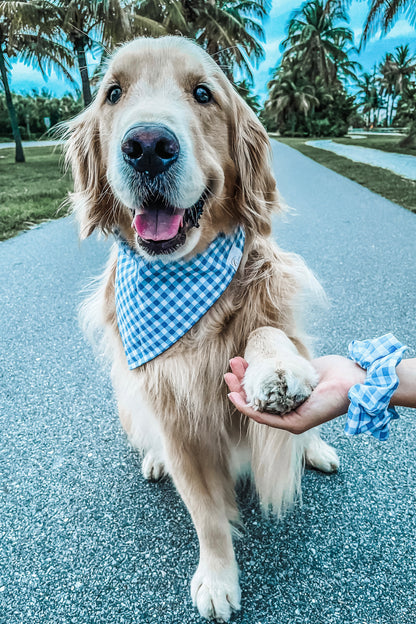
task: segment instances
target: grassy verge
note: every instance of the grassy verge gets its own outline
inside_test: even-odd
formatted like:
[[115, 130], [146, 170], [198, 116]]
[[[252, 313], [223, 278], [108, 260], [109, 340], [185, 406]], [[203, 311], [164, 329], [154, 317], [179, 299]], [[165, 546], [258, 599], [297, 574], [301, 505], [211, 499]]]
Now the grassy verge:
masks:
[[416, 182], [401, 177], [385, 169], [380, 168], [361, 163], [355, 162], [335, 154], [331, 152], [309, 146], [304, 143], [311, 139], [297, 138], [289, 138], [275, 137], [280, 141], [294, 148], [319, 163], [353, 180], [388, 199], [416, 213]]
[[409, 155], [416, 156], [416, 147], [400, 147], [399, 143], [403, 137], [391, 136], [366, 136], [365, 138], [359, 139], [352, 137], [335, 138], [333, 142], [349, 145], [353, 145], [381, 150], [382, 151], [391, 152]]
[[62, 151], [59, 147], [37, 147], [25, 149], [26, 163], [15, 164], [14, 159], [14, 148], [0, 149], [0, 241], [9, 238], [37, 223], [65, 215], [65, 210], [59, 209], [61, 204], [71, 186], [70, 177], [62, 173]]

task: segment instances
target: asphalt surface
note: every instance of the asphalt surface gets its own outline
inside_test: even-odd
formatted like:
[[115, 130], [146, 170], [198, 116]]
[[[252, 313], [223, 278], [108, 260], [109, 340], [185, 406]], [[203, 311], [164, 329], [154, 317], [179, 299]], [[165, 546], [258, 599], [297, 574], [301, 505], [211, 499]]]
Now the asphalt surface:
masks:
[[[42, 147], [53, 146], [58, 145], [64, 142], [61, 140], [43, 140], [39, 141], [22, 141], [23, 148], [30, 147]], [[15, 148], [15, 142], [5, 142], [0, 144], [0, 149]]]
[[[105, 262], [108, 244], [95, 238], [78, 245], [74, 223], [63, 218], [0, 244], [1, 333], [0, 440], [0, 624], [185, 624], [202, 622], [190, 603], [189, 582], [197, 562], [197, 541], [189, 516], [170, 481], [150, 485], [140, 476], [140, 457], [130, 448], [118, 422], [107, 372], [99, 367], [78, 328], [75, 309], [82, 298], [81, 289]], [[308, 470], [303, 480], [303, 503], [277, 524], [264, 518], [246, 491], [239, 492], [245, 533], [236, 543], [243, 592], [242, 609], [232, 622], [250, 624], [413, 624], [416, 620], [416, 510], [415, 475], [416, 424], [414, 411], [402, 409], [387, 444], [365, 437], [350, 438], [343, 434], [343, 417], [323, 427], [326, 439], [336, 446], [341, 456], [341, 471], [332, 477]], [[275, 234], [283, 247], [301, 253], [320, 277], [332, 301], [332, 309], [314, 315], [310, 330], [317, 336], [316, 352], [345, 354], [350, 339], [376, 336], [391, 330], [404, 342], [416, 346], [415, 283], [416, 216], [312, 161], [287, 146], [274, 144], [277, 179], [285, 200], [298, 210], [284, 221], [276, 219]]]

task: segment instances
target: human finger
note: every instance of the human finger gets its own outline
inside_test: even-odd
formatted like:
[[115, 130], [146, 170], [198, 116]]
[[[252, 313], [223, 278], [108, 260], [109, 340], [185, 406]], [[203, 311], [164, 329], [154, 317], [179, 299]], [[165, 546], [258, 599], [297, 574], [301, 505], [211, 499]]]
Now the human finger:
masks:
[[240, 382], [243, 380], [245, 372], [248, 366], [248, 363], [241, 357], [235, 357], [230, 360], [230, 366], [233, 374], [238, 378]]
[[242, 386], [239, 380], [235, 374], [231, 373], [227, 373], [224, 375], [224, 379], [230, 391], [239, 393], [243, 390]]

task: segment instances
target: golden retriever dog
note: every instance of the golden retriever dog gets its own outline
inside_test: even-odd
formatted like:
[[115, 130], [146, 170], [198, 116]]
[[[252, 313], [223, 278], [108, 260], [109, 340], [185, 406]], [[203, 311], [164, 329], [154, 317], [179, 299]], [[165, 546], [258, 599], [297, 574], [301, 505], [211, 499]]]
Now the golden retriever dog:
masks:
[[[231, 405], [223, 378], [232, 357], [243, 354], [249, 363], [245, 379], [246, 396], [253, 405], [282, 413], [307, 398], [317, 381], [299, 319], [302, 306], [299, 296], [303, 287], [314, 279], [300, 258], [280, 250], [271, 239], [271, 215], [278, 207], [275, 182], [271, 169], [270, 146], [265, 130], [217, 65], [206, 52], [185, 38], [169, 36], [157, 39], [143, 38], [127, 43], [113, 55], [93, 103], [68, 127], [67, 160], [72, 166], [75, 188], [71, 198], [83, 238], [96, 230], [117, 235], [108, 265], [96, 291], [86, 304], [86, 315], [93, 326], [102, 328], [102, 340], [109, 360], [120, 420], [132, 444], [143, 453], [142, 471], [145, 479], [154, 480], [170, 475], [192, 518], [199, 539], [200, 559], [191, 583], [191, 599], [203, 617], [225, 621], [240, 607], [239, 573], [232, 542], [233, 528], [239, 517], [234, 485], [241, 474], [250, 475], [264, 511], [280, 516], [299, 495], [302, 470], [305, 462], [327, 473], [338, 468], [337, 454], [313, 430], [299, 436], [262, 426], [241, 416]], [[115, 286], [119, 240], [148, 263], [188, 262], [208, 249], [219, 234], [230, 235], [239, 227], [244, 228], [245, 242], [242, 257], [233, 279], [215, 303], [182, 337], [157, 357], [133, 369], [128, 366], [117, 319]]]

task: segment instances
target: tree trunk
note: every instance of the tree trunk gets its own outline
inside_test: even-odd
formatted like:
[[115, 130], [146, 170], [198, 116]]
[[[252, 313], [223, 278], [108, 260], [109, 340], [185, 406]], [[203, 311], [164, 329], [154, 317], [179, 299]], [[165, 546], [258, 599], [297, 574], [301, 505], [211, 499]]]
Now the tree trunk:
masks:
[[75, 40], [74, 44], [74, 48], [76, 53], [81, 79], [84, 104], [86, 107], [90, 104], [92, 100], [88, 70], [86, 59], [85, 49], [83, 40], [80, 38]]
[[296, 121], [296, 113], [292, 111], [291, 114], [291, 134], [293, 137], [295, 133]]
[[11, 124], [15, 145], [15, 162], [25, 162], [21, 136], [16, 113], [13, 102], [9, 86], [8, 79], [3, 51], [0, 47], [0, 69], [1, 77], [5, 93], [6, 104]]

